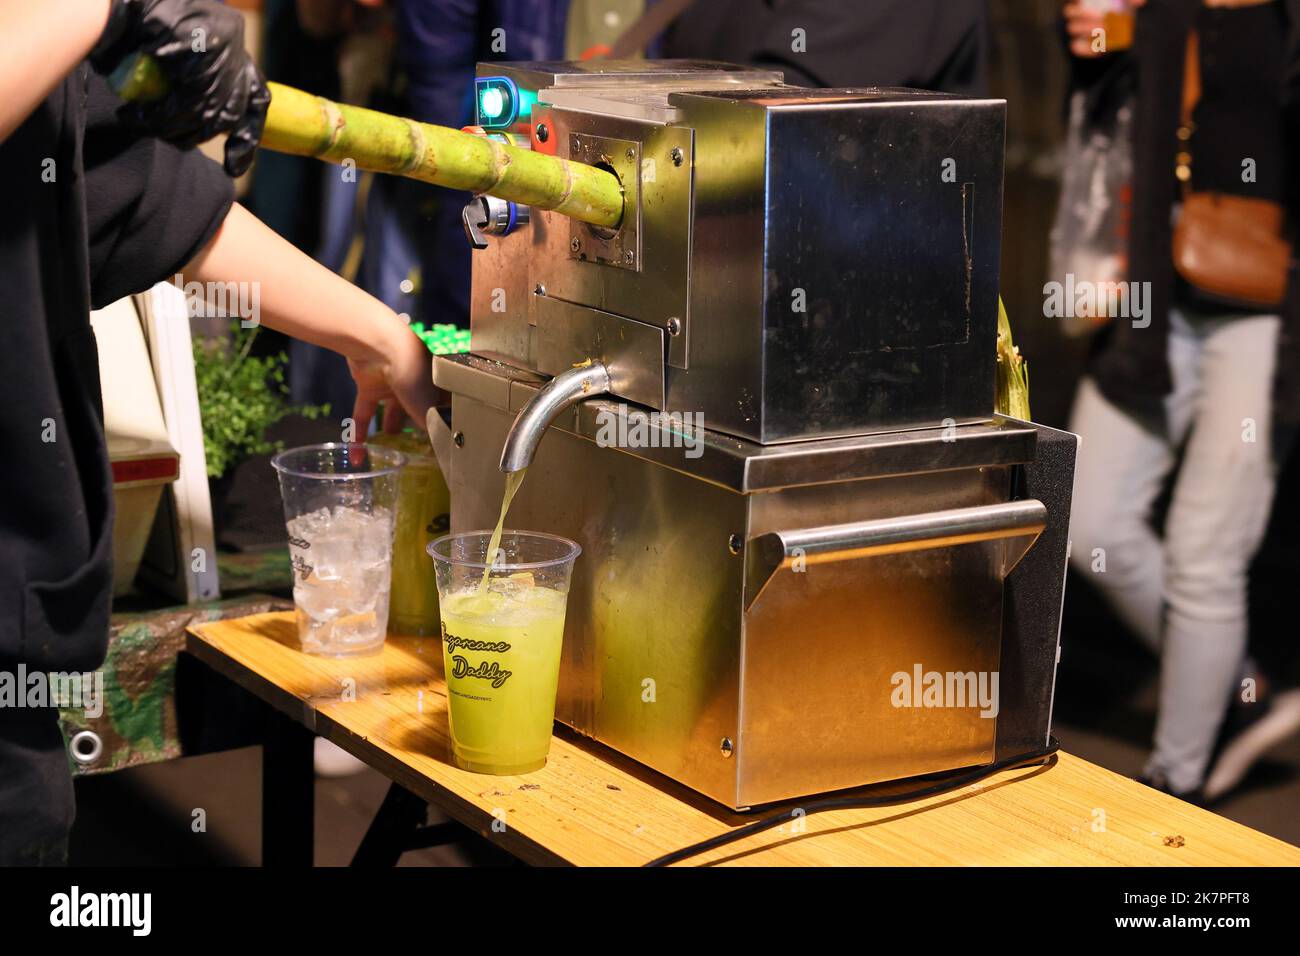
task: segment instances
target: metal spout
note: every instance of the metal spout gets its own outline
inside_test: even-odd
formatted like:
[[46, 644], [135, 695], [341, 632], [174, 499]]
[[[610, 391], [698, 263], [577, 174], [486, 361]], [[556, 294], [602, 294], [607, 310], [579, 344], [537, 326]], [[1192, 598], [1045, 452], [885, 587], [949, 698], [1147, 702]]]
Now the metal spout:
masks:
[[600, 362], [591, 362], [559, 374], [539, 390], [535, 396], [520, 410], [506, 438], [500, 462], [500, 470], [509, 473], [521, 470], [530, 464], [546, 429], [559, 414], [582, 399], [608, 393], [611, 387], [608, 369]]

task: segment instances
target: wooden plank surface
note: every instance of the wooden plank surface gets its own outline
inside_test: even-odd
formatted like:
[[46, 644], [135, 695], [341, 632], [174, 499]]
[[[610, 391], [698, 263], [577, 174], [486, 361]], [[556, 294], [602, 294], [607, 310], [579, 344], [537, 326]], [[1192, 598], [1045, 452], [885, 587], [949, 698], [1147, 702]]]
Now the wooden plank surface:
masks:
[[[307, 656], [298, 650], [293, 613], [280, 612], [194, 626], [187, 647], [201, 660], [525, 861], [540, 864], [631, 866], [748, 823], [781, 807], [750, 814], [735, 813], [605, 747], [563, 729], [555, 736], [546, 768], [513, 778], [476, 775], [451, 764], [440, 648], [436, 639], [391, 637], [380, 655], [342, 660]], [[1008, 771], [950, 794], [885, 808], [831, 811], [806, 817], [797, 831], [786, 825], [691, 859], [689, 863], [816, 866], [841, 865], [1300, 865], [1298, 848], [1152, 790], [1064, 752], [1053, 766]]]

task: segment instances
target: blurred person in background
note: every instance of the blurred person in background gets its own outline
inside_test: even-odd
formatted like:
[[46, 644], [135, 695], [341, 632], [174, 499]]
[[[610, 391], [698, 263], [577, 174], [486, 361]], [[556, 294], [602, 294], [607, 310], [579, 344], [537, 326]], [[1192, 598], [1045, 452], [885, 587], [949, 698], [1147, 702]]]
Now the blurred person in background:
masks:
[[[1264, 534], [1275, 489], [1275, 472], [1300, 420], [1300, 305], [1293, 252], [1287, 247], [1300, 220], [1296, 171], [1300, 166], [1300, 0], [1132, 0], [1137, 27], [1131, 51], [1106, 50], [1104, 9], [1125, 4], [1091, 0], [1064, 5], [1069, 51], [1081, 61], [1075, 79], [1100, 101], [1107, 85], [1131, 84], [1134, 91], [1132, 209], [1125, 278], [1144, 290], [1126, 301], [1137, 312], [1113, 317], [1097, 336], [1069, 427], [1081, 435], [1072, 520], [1071, 564], [1097, 586], [1126, 625], [1162, 658], [1155, 743], [1142, 778], [1151, 786], [1191, 800], [1214, 800], [1233, 787], [1262, 752], [1300, 729], [1300, 691], [1271, 692], [1247, 677], [1247, 572]], [[1154, 504], [1172, 473], [1172, 494], [1161, 537], [1152, 527]]]

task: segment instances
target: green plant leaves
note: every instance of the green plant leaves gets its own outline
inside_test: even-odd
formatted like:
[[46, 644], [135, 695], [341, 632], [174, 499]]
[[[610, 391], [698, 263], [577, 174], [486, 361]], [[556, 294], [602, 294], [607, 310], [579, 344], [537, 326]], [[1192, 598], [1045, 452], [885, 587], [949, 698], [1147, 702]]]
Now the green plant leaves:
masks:
[[210, 478], [217, 478], [248, 457], [282, 450], [282, 443], [268, 440], [265, 433], [269, 427], [289, 415], [295, 413], [314, 420], [329, 413], [329, 405], [293, 407], [287, 401], [288, 389], [285, 383], [286, 356], [283, 352], [265, 357], [248, 355], [259, 328], [245, 329], [235, 320], [229, 339], [206, 340], [194, 339], [193, 350], [208, 473]]

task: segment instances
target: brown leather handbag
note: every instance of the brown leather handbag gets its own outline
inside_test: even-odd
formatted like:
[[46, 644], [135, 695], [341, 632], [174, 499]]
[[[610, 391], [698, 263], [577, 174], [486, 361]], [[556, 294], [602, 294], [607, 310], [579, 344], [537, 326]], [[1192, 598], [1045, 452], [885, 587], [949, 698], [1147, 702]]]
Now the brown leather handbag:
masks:
[[1202, 297], [1229, 306], [1267, 312], [1277, 310], [1283, 301], [1293, 248], [1283, 237], [1283, 206], [1273, 201], [1218, 192], [1192, 190], [1190, 140], [1193, 128], [1192, 117], [1201, 92], [1198, 40], [1194, 30], [1188, 38], [1176, 174], [1183, 187], [1182, 209], [1173, 234], [1173, 261], [1177, 271]]

